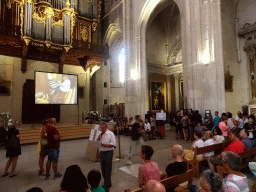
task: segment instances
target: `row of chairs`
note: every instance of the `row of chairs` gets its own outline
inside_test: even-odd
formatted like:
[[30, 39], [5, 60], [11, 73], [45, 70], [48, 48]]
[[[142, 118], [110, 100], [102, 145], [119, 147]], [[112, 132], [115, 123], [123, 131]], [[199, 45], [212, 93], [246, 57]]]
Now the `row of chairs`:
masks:
[[[175, 191], [188, 191], [188, 186], [192, 184], [193, 180], [194, 176], [195, 177], [199, 178], [200, 174], [200, 170], [199, 167], [200, 162], [208, 160], [206, 159], [208, 158], [198, 159], [197, 160], [197, 155], [198, 155], [218, 150], [218, 151], [223, 152], [226, 148], [230, 143], [231, 142], [224, 142], [222, 143], [213, 145], [200, 148], [196, 147], [194, 153], [193, 160], [187, 162], [188, 164], [188, 169], [186, 173], [174, 176], [160, 181], [165, 187], [167, 189], [177, 186], [180, 188], [176, 188]], [[252, 148], [252, 149], [244, 151], [243, 153], [239, 154], [242, 159], [243, 160], [250, 158], [250, 161], [252, 161], [256, 162], [256, 148]], [[224, 174], [226, 173], [223, 167], [221, 166], [217, 166], [217, 171], [224, 179]], [[251, 188], [250, 192], [256, 192], [256, 184], [254, 184]], [[243, 161], [244, 162], [242, 168], [246, 168], [248, 165], [248, 161]], [[132, 192], [143, 192], [143, 189], [138, 189], [134, 191]], [[181, 184], [185, 182], [188, 182], [187, 185], [179, 186]]]

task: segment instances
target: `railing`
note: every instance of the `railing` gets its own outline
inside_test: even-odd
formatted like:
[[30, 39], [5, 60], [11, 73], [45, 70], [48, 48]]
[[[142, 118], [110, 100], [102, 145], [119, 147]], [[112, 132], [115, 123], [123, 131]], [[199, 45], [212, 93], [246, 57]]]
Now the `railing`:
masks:
[[73, 43], [73, 48], [77, 49], [90, 50], [93, 52], [98, 53], [107, 54], [109, 52], [109, 48], [106, 46], [101, 45], [97, 44], [94, 44], [82, 41], [83, 40], [74, 40]]
[[0, 33], [2, 33], [14, 36], [18, 36], [20, 37], [21, 35], [20, 26], [11, 25], [6, 23], [0, 22]]

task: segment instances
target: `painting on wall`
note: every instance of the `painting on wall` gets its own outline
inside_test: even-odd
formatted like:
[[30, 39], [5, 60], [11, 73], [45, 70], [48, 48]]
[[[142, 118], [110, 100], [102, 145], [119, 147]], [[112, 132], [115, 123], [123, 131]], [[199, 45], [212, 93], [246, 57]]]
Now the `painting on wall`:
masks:
[[250, 111], [251, 109], [251, 115], [252, 113], [255, 117], [256, 115], [256, 108], [251, 108]]
[[159, 82], [151, 82], [151, 110], [155, 111], [164, 110], [165, 112], [166, 108], [166, 87], [165, 83]]

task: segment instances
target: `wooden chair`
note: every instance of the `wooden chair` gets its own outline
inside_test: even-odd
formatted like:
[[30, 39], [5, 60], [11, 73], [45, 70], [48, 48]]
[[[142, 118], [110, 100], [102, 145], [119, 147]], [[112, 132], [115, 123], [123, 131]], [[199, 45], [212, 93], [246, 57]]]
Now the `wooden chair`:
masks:
[[200, 174], [200, 171], [199, 166], [200, 162], [207, 160], [208, 158], [197, 159], [197, 155], [203, 154], [218, 150], [219, 149], [221, 149], [222, 152], [225, 148], [224, 146], [228, 145], [225, 143], [218, 143], [220, 144], [216, 144], [204, 147], [198, 148], [197, 146], [195, 149], [193, 159], [192, 161], [188, 161], [188, 163], [192, 168], [194, 171], [194, 176], [198, 178], [199, 178]]
[[[256, 147], [253, 148], [248, 150], [247, 150], [240, 154], [239, 155], [242, 159], [243, 160], [242, 169], [248, 167], [248, 162], [251, 161], [252, 161], [256, 162]], [[217, 173], [219, 173], [220, 174], [222, 178], [224, 178], [224, 174], [228, 174], [227, 173], [224, 168], [220, 165], [219, 165], [215, 168], [217, 169]], [[249, 161], [243, 161], [248, 159], [249, 157]]]
[[[161, 183], [165, 186], [166, 190], [173, 187], [178, 186], [183, 183], [187, 181], [188, 181], [187, 189], [189, 185], [192, 185], [193, 179], [193, 170], [191, 169], [189, 170], [185, 173], [173, 176], [174, 177], [170, 177], [162, 180], [159, 182]], [[139, 189], [132, 191], [135, 192], [143, 192], [143, 189], [139, 188]]]

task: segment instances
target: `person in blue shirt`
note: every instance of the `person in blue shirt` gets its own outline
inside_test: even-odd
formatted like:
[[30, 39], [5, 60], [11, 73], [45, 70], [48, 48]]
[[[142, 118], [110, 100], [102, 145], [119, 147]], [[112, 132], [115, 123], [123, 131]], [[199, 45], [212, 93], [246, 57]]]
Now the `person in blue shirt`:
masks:
[[221, 120], [221, 119], [218, 115], [218, 111], [215, 111], [214, 125], [214, 127], [219, 126], [219, 124]]

